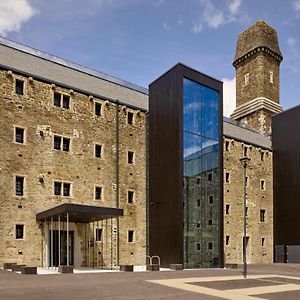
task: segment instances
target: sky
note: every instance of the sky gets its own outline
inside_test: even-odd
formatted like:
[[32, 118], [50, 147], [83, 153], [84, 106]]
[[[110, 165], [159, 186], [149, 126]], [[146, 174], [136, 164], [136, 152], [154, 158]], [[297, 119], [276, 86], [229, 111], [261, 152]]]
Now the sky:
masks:
[[284, 57], [281, 67], [281, 104], [285, 110], [300, 104], [300, 0], [168, 0], [25, 0], [0, 0], [0, 35], [20, 43], [145, 87], [178, 62], [185, 64], [224, 82], [224, 115], [229, 116], [235, 107], [235, 70], [232, 65], [238, 34], [259, 19], [263, 19], [278, 32], [281, 51]]

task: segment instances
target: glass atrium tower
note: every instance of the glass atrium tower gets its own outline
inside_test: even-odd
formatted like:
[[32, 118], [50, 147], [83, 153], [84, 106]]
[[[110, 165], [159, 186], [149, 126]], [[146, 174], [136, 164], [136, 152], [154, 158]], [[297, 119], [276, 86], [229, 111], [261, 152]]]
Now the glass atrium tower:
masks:
[[149, 88], [149, 224], [149, 254], [160, 256], [162, 266], [181, 263], [187, 268], [223, 266], [223, 190], [222, 129], [222, 82], [180, 64], [177, 65], [153, 82]]

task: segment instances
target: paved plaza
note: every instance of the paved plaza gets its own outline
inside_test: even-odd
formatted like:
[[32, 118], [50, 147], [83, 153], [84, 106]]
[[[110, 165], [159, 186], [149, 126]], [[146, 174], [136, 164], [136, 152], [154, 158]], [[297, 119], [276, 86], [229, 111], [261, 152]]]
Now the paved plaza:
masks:
[[282, 264], [264, 265], [250, 266], [248, 279], [244, 279], [241, 274], [241, 268], [235, 269], [207, 269], [161, 272], [131, 272], [88, 273], [45, 275], [22, 275], [0, 269], [0, 300], [12, 299], [29, 300], [80, 299], [174, 299], [178, 300], [183, 299], [230, 299], [235, 300], [268, 299], [272, 300], [281, 299], [287, 300], [291, 299], [295, 300], [300, 299], [300, 265]]

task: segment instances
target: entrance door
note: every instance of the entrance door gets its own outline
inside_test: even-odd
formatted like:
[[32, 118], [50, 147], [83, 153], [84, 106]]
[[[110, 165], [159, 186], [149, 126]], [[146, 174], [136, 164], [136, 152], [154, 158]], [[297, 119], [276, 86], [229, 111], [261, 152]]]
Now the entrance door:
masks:
[[[52, 248], [51, 239], [51, 230], [49, 230], [49, 250], [48, 265], [51, 266], [52, 249], [53, 251], [53, 266], [57, 267], [59, 264], [59, 252], [60, 254], [60, 264], [63, 265], [67, 265], [67, 231], [60, 231], [60, 250], [59, 247], [59, 231], [57, 230], [53, 230], [53, 246]], [[73, 265], [74, 263], [74, 231], [69, 231], [69, 265]]]

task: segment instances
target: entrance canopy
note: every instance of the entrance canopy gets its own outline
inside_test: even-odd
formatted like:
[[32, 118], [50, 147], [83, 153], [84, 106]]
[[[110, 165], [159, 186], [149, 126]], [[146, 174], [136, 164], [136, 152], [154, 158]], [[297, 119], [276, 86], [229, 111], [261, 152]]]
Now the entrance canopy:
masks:
[[53, 221], [59, 220], [60, 216], [66, 216], [68, 213], [68, 221], [76, 223], [89, 223], [93, 222], [112, 218], [116, 217], [123, 216], [123, 209], [95, 206], [77, 204], [65, 203], [60, 205], [44, 211], [36, 214], [36, 221], [43, 221], [46, 219], [53, 218]]

